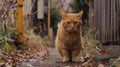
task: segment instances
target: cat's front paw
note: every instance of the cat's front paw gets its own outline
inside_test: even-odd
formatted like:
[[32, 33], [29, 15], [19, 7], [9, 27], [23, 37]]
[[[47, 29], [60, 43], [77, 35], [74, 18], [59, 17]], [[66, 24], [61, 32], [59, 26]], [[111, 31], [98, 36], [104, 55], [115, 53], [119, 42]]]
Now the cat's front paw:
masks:
[[63, 62], [69, 62], [70, 61], [69, 57], [63, 57]]
[[80, 61], [79, 58], [75, 58], [77, 57], [73, 58], [72, 57], [72, 62], [79, 62]]

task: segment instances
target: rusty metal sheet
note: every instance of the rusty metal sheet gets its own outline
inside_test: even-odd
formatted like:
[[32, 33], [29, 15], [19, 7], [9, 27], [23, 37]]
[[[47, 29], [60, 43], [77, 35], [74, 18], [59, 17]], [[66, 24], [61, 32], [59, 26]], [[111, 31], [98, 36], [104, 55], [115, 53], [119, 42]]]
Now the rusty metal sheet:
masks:
[[95, 12], [94, 10], [95, 16], [95, 20], [94, 18], [95, 23], [96, 31], [98, 34], [96, 37], [96, 39], [100, 40], [102, 43], [113, 42], [115, 43], [120, 42], [120, 0], [94, 0], [94, 6]]

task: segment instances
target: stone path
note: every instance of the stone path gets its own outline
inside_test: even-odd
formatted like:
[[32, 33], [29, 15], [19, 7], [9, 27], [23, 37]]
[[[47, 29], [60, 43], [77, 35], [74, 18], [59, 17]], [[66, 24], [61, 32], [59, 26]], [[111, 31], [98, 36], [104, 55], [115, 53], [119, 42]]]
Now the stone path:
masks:
[[41, 57], [37, 59], [33, 59], [33, 61], [31, 58], [31, 62], [23, 62], [21, 66], [19, 67], [79, 67], [81, 63], [63, 63], [62, 60], [56, 50], [56, 48], [55, 50], [54, 48], [50, 50], [50, 53], [48, 57], [47, 58], [43, 57]]

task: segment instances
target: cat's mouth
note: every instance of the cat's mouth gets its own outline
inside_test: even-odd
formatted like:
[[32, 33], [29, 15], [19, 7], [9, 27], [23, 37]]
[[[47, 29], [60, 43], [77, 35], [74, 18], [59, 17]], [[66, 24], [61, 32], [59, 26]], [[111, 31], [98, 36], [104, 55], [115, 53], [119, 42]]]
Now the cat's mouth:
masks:
[[68, 33], [71, 34], [77, 33], [77, 31], [73, 30], [68, 30]]

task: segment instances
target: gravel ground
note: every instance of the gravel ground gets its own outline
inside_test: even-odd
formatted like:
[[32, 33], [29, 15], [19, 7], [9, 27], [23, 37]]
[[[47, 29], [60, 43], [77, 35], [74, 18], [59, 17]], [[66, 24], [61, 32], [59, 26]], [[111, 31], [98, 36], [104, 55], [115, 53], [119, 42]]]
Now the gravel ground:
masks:
[[[51, 49], [50, 50], [49, 56], [46, 57], [42, 56], [44, 57], [40, 57], [36, 59], [30, 59], [29, 62], [24, 62], [21, 64], [22, 65], [18, 67], [85, 67], [80, 65], [84, 64], [80, 62], [78, 63], [63, 63], [62, 60], [57, 52], [55, 48], [53, 48]], [[98, 66], [103, 67], [108, 67], [113, 64], [115, 64], [111, 67], [119, 67], [120, 60], [119, 59], [116, 63], [116, 60], [119, 58], [112, 58], [110, 59], [108, 58], [112, 56], [109, 55], [104, 55], [100, 56], [95, 56], [98, 58], [96, 59], [100, 59], [96, 61], [98, 62], [95, 61], [90, 63], [93, 63], [91, 64], [95, 63], [98, 65], [94, 66], [89, 66], [92, 67], [100, 67]], [[41, 51], [41, 54], [44, 54], [45, 51]], [[99, 61], [102, 57], [104, 60]]]
[[23, 62], [21, 66], [19, 67], [77, 67], [82, 63], [63, 63], [62, 60], [56, 50], [57, 49], [52, 48], [54, 49], [51, 49], [48, 57], [41, 57], [37, 59], [31, 59], [31, 61], [29, 62]]

